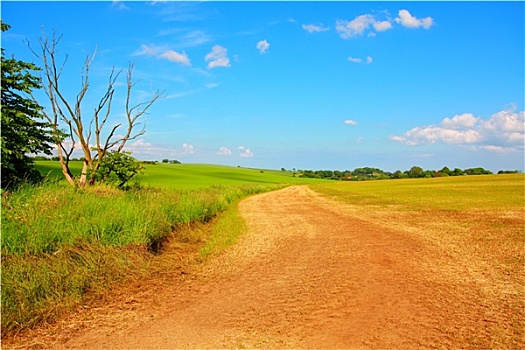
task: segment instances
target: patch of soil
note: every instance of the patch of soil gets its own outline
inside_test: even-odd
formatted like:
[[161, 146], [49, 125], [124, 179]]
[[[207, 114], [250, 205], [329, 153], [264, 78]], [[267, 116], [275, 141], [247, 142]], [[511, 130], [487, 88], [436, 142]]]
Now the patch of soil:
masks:
[[[71, 321], [76, 329], [67, 331], [62, 325], [64, 337], [56, 336], [53, 348], [80, 349], [109, 349], [238, 348], [340, 348], [405, 349], [442, 347], [449, 348], [485, 348], [493, 346], [496, 337], [490, 325], [506, 315], [493, 310], [484, 297], [484, 282], [462, 281], [460, 274], [454, 279], [440, 277], [441, 267], [431, 261], [446, 262], [447, 258], [441, 250], [404, 232], [359, 219], [344, 209], [345, 204], [333, 202], [317, 195], [304, 186], [294, 186], [278, 191], [250, 197], [240, 203], [239, 210], [247, 220], [248, 232], [236, 246], [202, 264], [194, 264], [192, 268], [168, 269], [169, 273], [159, 275], [158, 283], [145, 283], [123, 298], [111, 301], [113, 307], [93, 313], [84, 323]], [[458, 266], [453, 270], [462, 273], [464, 267]], [[34, 347], [44, 347], [41, 342], [35, 341]], [[509, 342], [508, 347], [524, 345]]]

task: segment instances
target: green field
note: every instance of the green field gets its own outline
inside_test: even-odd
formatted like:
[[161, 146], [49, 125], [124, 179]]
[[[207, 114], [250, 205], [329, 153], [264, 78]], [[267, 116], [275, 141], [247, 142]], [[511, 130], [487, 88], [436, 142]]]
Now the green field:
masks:
[[[214, 185], [225, 186], [234, 186], [252, 184], [310, 184], [326, 182], [326, 180], [313, 179], [294, 177], [291, 172], [285, 172], [274, 170], [244, 168], [218, 165], [196, 164], [173, 164], [157, 163], [158, 164], [144, 164], [144, 173], [136, 177], [143, 186], [159, 187], [169, 189], [197, 189], [209, 187]], [[61, 178], [60, 166], [58, 162], [52, 161], [35, 161], [36, 168], [43, 174], [51, 178]], [[80, 173], [82, 162], [78, 161], [70, 163], [73, 173]]]

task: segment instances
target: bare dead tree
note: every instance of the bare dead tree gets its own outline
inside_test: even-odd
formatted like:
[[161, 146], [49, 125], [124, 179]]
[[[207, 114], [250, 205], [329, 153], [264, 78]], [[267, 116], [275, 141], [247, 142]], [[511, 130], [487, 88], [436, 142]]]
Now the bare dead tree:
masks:
[[[155, 102], [164, 95], [158, 90], [152, 92], [152, 96], [146, 101], [133, 105], [132, 98], [132, 91], [136, 84], [133, 80], [134, 63], [130, 64], [127, 71], [127, 87], [125, 107], [127, 121], [113, 126], [106, 132], [106, 124], [110, 118], [116, 82], [122, 71], [111, 70], [105, 92], [99, 101], [88, 121], [84, 120], [82, 104], [90, 86], [89, 76], [91, 67], [97, 51], [87, 56], [81, 71], [81, 87], [74, 101], [69, 101], [65, 96], [60, 84], [61, 77], [68, 58], [66, 54], [61, 64], [57, 60], [57, 48], [63, 35], [57, 36], [55, 32], [50, 40], [44, 32], [39, 39], [39, 51], [35, 51], [28, 42], [28, 46], [36, 57], [40, 59], [43, 65], [43, 72], [40, 77], [42, 85], [51, 105], [49, 112], [44, 111], [44, 115], [53, 126], [53, 130], [57, 141], [57, 151], [63, 175], [71, 185], [81, 187], [87, 184], [92, 185], [96, 183], [96, 175], [106, 154], [111, 150], [121, 152], [128, 141], [136, 139], [145, 133], [145, 125], [140, 123], [140, 119]], [[81, 148], [84, 156], [84, 161], [81, 173], [77, 178], [70, 172], [69, 163], [74, 150], [77, 145]], [[124, 136], [117, 136], [117, 131], [122, 131]], [[67, 130], [61, 129], [61, 125], [65, 125]], [[94, 135], [94, 145], [91, 142]]]

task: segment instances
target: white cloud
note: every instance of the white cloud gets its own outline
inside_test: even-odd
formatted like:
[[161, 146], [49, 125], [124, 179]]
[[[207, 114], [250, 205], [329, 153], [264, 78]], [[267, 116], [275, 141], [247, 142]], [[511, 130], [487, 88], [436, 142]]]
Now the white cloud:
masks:
[[412, 146], [429, 143], [433, 144], [438, 141], [449, 144], [474, 144], [481, 141], [481, 135], [475, 130], [459, 130], [449, 129], [439, 126], [431, 125], [424, 127], [416, 127], [410, 130], [401, 136], [392, 136], [391, 140], [403, 143]]
[[330, 29], [327, 27], [322, 26], [324, 25], [316, 25], [312, 24], [304, 25], [303, 23], [302, 28], [310, 33], [327, 31]]
[[[375, 16], [370, 14], [364, 14], [357, 17], [350, 21], [346, 20], [340, 20], [336, 21], [336, 30], [342, 39], [348, 39], [360, 36], [366, 33], [370, 37], [376, 36], [376, 32], [383, 32], [392, 29], [393, 22], [399, 23], [403, 26], [411, 28], [417, 28], [421, 27], [428, 29], [434, 24], [434, 20], [430, 17], [422, 18], [420, 19], [413, 16], [405, 9], [403, 9], [398, 12], [398, 17], [394, 20], [388, 18], [385, 20], [377, 20]], [[312, 25], [307, 26], [303, 25], [303, 29], [313, 32], [316, 26]]]
[[152, 46], [149, 46], [142, 43], [140, 51], [135, 55], [143, 55], [154, 56], [158, 58], [166, 59], [172, 62], [179, 63], [187, 66], [191, 66], [190, 60], [188, 56], [185, 52], [180, 53], [172, 50], [166, 50]]
[[193, 146], [188, 144], [183, 144], [182, 148], [175, 148], [171, 146], [167, 145], [155, 145], [142, 139], [139, 139], [131, 143], [127, 143], [124, 149], [126, 151], [132, 152], [132, 156], [142, 159], [164, 157], [174, 157], [183, 156], [195, 153]]
[[129, 10], [129, 6], [128, 8], [122, 1], [117, 0], [113, 0], [112, 2], [112, 6], [120, 10]]
[[376, 31], [380, 32], [388, 30], [392, 28], [392, 26], [391, 22], [387, 21], [377, 21], [373, 23], [373, 25]]
[[358, 36], [363, 34], [365, 30], [369, 28], [369, 26], [374, 22], [373, 15], [362, 15], [357, 17], [351, 21], [339, 20], [336, 23], [336, 29], [340, 34], [343, 39], [347, 39]]
[[154, 48], [147, 45], [142, 44], [141, 46], [141, 50], [136, 54], [139, 55], [154, 55], [156, 56], [158, 54], [157, 49]]
[[511, 153], [516, 152], [516, 149], [511, 147], [506, 147], [490, 145], [486, 145], [488, 146], [482, 146], [481, 148], [488, 151], [492, 152], [501, 153]]
[[226, 147], [220, 147], [219, 151], [216, 153], [219, 155], [223, 155], [228, 156], [232, 154], [231, 150]]
[[349, 120], [345, 120], [344, 123], [344, 124], [353, 126], [357, 125], [357, 122], [351, 119], [347, 119]]
[[429, 29], [434, 23], [432, 18], [428, 17], [420, 19], [412, 16], [409, 11], [403, 9], [398, 12], [399, 17], [395, 19], [396, 22], [406, 27], [411, 28], [417, 28], [422, 27], [425, 29]]
[[254, 155], [254, 153], [248, 148], [246, 148], [242, 146], [241, 146], [237, 148], [240, 152], [240, 157], [242, 158], [246, 158], [253, 157]]
[[[350, 56], [346, 59], [350, 62], [355, 63], [362, 63], [363, 61], [363, 59]], [[368, 64], [372, 63], [373, 62], [373, 58], [371, 56], [367, 56], [366, 60], [364, 61]]]
[[185, 52], [179, 53], [175, 51], [171, 50], [167, 50], [159, 56], [159, 57], [167, 59], [167, 60], [189, 66], [191, 65], [190, 60], [188, 56]]
[[439, 125], [432, 125], [421, 127], [416, 127], [399, 136], [391, 136], [390, 139], [404, 144], [414, 146], [424, 144], [432, 144], [438, 142], [455, 145], [470, 145], [478, 147], [485, 150], [499, 152], [522, 151], [524, 147], [523, 143], [525, 138], [525, 112], [516, 113], [514, 107], [494, 114], [487, 120], [477, 117], [472, 114], [468, 113], [457, 115], [451, 118], [444, 118]]
[[205, 43], [210, 41], [211, 40], [210, 36], [199, 30], [195, 30], [186, 34], [180, 38], [181, 42], [180, 44], [184, 47], [191, 47], [198, 46]]
[[261, 54], [263, 54], [269, 49], [270, 45], [267, 40], [261, 40], [256, 44], [256, 48], [260, 51]]
[[[377, 21], [374, 16], [369, 14], [365, 14], [357, 17], [351, 21], [341, 20], [336, 21], [336, 30], [343, 39], [347, 39], [359, 36], [364, 34], [369, 28], [373, 28], [378, 32], [386, 31], [392, 28], [391, 22], [387, 20], [383, 21]], [[368, 36], [375, 36], [375, 32], [369, 32]]]
[[182, 146], [182, 150], [183, 154], [194, 154], [194, 146], [186, 143], [185, 142]]
[[445, 117], [441, 123], [443, 127], [451, 129], [459, 129], [469, 127], [473, 127], [480, 119], [479, 117], [475, 117], [470, 113], [466, 113], [461, 115], [457, 115], [450, 119], [451, 118]]
[[227, 56], [227, 49], [219, 45], [215, 45], [214, 47], [213, 45], [212, 51], [205, 56], [205, 60], [209, 62], [208, 64], [208, 68], [225, 67], [230, 67], [230, 61], [228, 57]]

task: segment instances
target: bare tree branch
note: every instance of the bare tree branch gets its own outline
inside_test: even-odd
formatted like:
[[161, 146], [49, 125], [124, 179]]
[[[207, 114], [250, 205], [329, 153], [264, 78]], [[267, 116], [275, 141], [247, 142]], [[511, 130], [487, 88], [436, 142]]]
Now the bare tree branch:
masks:
[[[97, 49], [92, 54], [87, 56], [81, 70], [81, 85], [73, 105], [68, 100], [59, 84], [68, 58], [67, 54], [61, 64], [57, 63], [58, 54], [57, 47], [62, 37], [54, 32], [50, 40], [43, 31], [39, 41], [40, 49], [38, 53], [27, 43], [34, 55], [42, 61], [44, 68], [40, 79], [50, 103], [52, 115], [45, 114], [50, 123], [54, 125], [54, 131], [57, 136], [58, 156], [61, 163], [63, 173], [71, 184], [81, 186], [88, 184], [94, 184], [96, 180], [95, 175], [99, 169], [103, 159], [110, 149], [116, 147], [118, 152], [122, 151], [127, 141], [135, 139], [145, 134], [145, 124], [140, 123], [140, 119], [154, 103], [164, 95], [157, 90], [153, 92], [149, 100], [132, 105], [132, 91], [136, 84], [133, 80], [134, 63], [129, 64], [127, 75], [127, 86], [125, 108], [127, 122], [123, 124], [119, 123], [113, 126], [107, 135], [104, 129], [111, 115], [116, 82], [122, 70], [116, 72], [114, 67], [111, 71], [105, 92], [99, 100], [88, 123], [84, 119], [82, 105], [90, 87], [89, 74], [96, 55]], [[69, 160], [77, 144], [77, 140], [84, 155], [84, 162], [81, 174], [78, 179], [74, 179], [69, 168]], [[60, 122], [68, 126], [68, 133], [63, 133], [59, 128]], [[114, 137], [121, 126], [125, 128], [124, 136]], [[58, 138], [59, 134], [63, 136], [65, 134], [71, 142], [67, 148], [64, 138]], [[95, 145], [91, 145], [91, 136], [95, 136]]]

